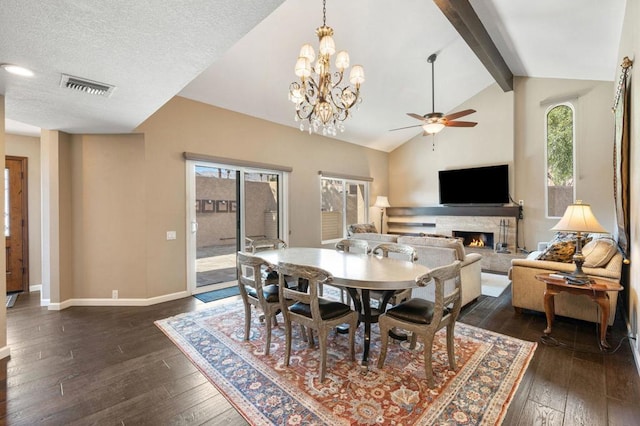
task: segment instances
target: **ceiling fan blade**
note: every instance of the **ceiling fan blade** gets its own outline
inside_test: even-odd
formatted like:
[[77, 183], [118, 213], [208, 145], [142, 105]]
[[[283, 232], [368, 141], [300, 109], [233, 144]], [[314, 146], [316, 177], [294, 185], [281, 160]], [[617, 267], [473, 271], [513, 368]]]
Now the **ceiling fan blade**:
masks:
[[421, 115], [414, 113], [407, 113], [407, 115], [413, 118], [417, 119], [421, 121], [426, 121], [426, 118]]
[[453, 120], [476, 112], [476, 111], [472, 109], [468, 109], [466, 110], [461, 111], [453, 113], [452, 113], [443, 117], [444, 118], [448, 120]]
[[408, 126], [399, 128], [390, 129], [389, 131], [393, 131], [406, 129], [418, 127], [424, 126], [421, 124], [417, 125]]
[[451, 127], [473, 127], [477, 125], [477, 123], [475, 122], [461, 121], [447, 121], [444, 126]]

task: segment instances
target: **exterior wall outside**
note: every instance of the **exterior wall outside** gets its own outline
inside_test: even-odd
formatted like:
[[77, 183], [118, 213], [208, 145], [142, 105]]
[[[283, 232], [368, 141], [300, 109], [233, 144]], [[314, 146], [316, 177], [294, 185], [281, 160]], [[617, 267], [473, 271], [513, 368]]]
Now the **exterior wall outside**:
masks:
[[[230, 210], [230, 201], [236, 202], [236, 179], [231, 179], [202, 176], [196, 176], [196, 199], [207, 204], [207, 207], [202, 207], [200, 212], [196, 213], [198, 227], [197, 248], [216, 245], [232, 245], [236, 243], [236, 214]], [[278, 236], [273, 233], [273, 216], [271, 212], [277, 212], [277, 202], [274, 194], [277, 189], [275, 183], [247, 181], [245, 186], [246, 200], [246, 225], [248, 237], [262, 237], [275, 238]], [[217, 211], [217, 201], [224, 201], [224, 212]]]
[[6, 155], [28, 157], [28, 167], [27, 173], [28, 181], [28, 216], [29, 224], [28, 228], [29, 238], [29, 285], [32, 286], [42, 284], [42, 255], [41, 246], [42, 242], [41, 219], [41, 175], [40, 152], [40, 137], [5, 134], [6, 150]]

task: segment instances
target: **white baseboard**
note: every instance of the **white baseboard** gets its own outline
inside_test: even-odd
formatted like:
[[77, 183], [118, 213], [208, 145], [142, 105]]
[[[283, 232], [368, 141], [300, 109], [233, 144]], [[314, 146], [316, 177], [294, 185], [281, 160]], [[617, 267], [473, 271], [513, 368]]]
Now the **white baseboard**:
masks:
[[3, 359], [10, 356], [10, 348], [7, 346], [3, 346], [5, 347], [0, 348], [0, 359]]
[[41, 306], [48, 306], [48, 310], [62, 310], [74, 306], [149, 306], [190, 296], [191, 294], [185, 290], [180, 292], [164, 295], [146, 299], [131, 298], [131, 299], [122, 298], [118, 299], [105, 298], [79, 299], [69, 299], [59, 303], [51, 303], [47, 300], [47, 305], [43, 304], [43, 300], [41, 300]]
[[42, 289], [42, 284], [37, 284], [35, 285], [30, 285], [29, 287], [29, 291], [31, 292], [40, 291], [41, 293]]

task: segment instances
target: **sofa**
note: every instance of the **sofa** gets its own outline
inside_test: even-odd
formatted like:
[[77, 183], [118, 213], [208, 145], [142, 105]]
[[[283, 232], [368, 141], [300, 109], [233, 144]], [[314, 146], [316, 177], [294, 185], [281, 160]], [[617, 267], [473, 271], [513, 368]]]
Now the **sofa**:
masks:
[[[461, 239], [445, 236], [436, 235], [422, 236], [402, 236], [387, 234], [379, 234], [371, 232], [351, 233], [350, 238], [367, 240], [372, 248], [381, 243], [390, 242], [410, 245], [416, 250], [417, 262], [428, 267], [433, 268], [446, 265], [458, 260], [462, 261], [461, 270], [462, 300], [463, 306], [477, 299], [481, 294], [481, 261], [482, 256], [476, 253], [466, 253]], [[434, 292], [433, 286], [413, 289], [412, 296], [433, 300]]]
[[[532, 252], [524, 259], [512, 259], [509, 277], [511, 281], [512, 304], [518, 313], [523, 309], [544, 312], [544, 300], [545, 284], [537, 279], [535, 275], [558, 272], [572, 272], [575, 268], [572, 258], [575, 248], [575, 239], [572, 248], [571, 241], [559, 235], [551, 243], [542, 245], [545, 249]], [[584, 272], [590, 276], [614, 281], [619, 283], [622, 269], [623, 257], [617, 248], [617, 244], [609, 237], [600, 237], [588, 242], [582, 250], [585, 260], [583, 267]], [[576, 319], [598, 323], [600, 322], [597, 305], [587, 296], [579, 296], [563, 292], [554, 297], [555, 307], [555, 314]], [[609, 325], [613, 324], [616, 311], [618, 292], [608, 292], [610, 303]]]

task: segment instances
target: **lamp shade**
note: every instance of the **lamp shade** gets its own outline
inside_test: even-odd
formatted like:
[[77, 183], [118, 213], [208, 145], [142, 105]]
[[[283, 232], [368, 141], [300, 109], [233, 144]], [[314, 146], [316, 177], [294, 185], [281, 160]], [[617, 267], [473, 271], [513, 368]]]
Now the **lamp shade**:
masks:
[[574, 232], [597, 233], [608, 233], [597, 220], [594, 215], [589, 204], [583, 204], [581, 200], [577, 200], [576, 203], [568, 206], [561, 220], [550, 230]]
[[439, 132], [446, 126], [442, 123], [438, 122], [433, 122], [423, 125], [422, 127], [424, 131], [430, 134], [434, 134]]
[[388, 198], [387, 196], [377, 196], [376, 201], [374, 205], [374, 207], [381, 208], [386, 208], [391, 207], [389, 203]]

